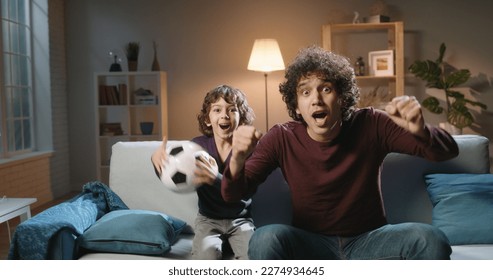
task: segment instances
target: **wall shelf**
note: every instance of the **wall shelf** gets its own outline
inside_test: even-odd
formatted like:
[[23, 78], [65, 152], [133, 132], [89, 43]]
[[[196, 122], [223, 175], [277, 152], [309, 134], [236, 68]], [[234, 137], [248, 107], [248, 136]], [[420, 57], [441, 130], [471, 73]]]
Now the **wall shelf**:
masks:
[[[109, 167], [112, 146], [116, 143], [122, 141], [161, 141], [163, 136], [168, 134], [167, 100], [167, 77], [166, 72], [148, 72], [111, 72], [95, 73], [94, 78], [95, 89], [94, 87], [96, 115], [96, 134], [97, 160], [96, 164], [98, 181], [109, 184]], [[147, 101], [143, 104], [136, 104], [135, 92], [144, 90], [152, 94], [151, 101]], [[140, 122], [154, 122], [152, 134], [144, 135], [140, 128]]]
[[[403, 22], [387, 22], [383, 23], [369, 23], [347, 24], [330, 24], [322, 26], [322, 47], [328, 50], [337, 52], [348, 57], [347, 51], [350, 43], [340, 46], [336, 48], [337, 41], [336, 36], [370, 35], [374, 33], [382, 33], [386, 35], [385, 49], [394, 51], [394, 71], [395, 75], [391, 76], [358, 76], [357, 81], [365, 86], [369, 86], [373, 84], [378, 85], [384, 83], [388, 86], [388, 90], [394, 96], [404, 95], [404, 91], [404, 31]], [[368, 68], [368, 57], [363, 57]], [[382, 49], [367, 49], [366, 52], [374, 51]]]

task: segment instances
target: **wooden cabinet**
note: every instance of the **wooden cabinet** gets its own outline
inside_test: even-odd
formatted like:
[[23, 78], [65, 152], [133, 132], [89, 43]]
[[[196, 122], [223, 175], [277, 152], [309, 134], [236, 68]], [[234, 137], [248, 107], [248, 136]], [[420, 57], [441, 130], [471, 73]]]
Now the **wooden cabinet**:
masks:
[[109, 167], [112, 145], [120, 141], [142, 141], [161, 140], [163, 135], [167, 135], [168, 126], [167, 107], [167, 80], [165, 72], [107, 72], [103, 73], [95, 73], [94, 80], [95, 80], [96, 120], [97, 176], [102, 183], [109, 184]]
[[[366, 94], [378, 88], [385, 88], [390, 97], [404, 95], [404, 31], [403, 22], [386, 22], [384, 23], [369, 23], [347, 24], [330, 24], [322, 26], [322, 44], [323, 48], [339, 53], [349, 58], [354, 63], [359, 55], [364, 58], [366, 66], [366, 74], [362, 76], [357, 76], [358, 85], [362, 88], [362, 95]], [[393, 60], [394, 74], [382, 76], [369, 76], [369, 68], [368, 53], [372, 51], [379, 51], [382, 50], [393, 50]], [[364, 91], [363, 88], [369, 88]]]

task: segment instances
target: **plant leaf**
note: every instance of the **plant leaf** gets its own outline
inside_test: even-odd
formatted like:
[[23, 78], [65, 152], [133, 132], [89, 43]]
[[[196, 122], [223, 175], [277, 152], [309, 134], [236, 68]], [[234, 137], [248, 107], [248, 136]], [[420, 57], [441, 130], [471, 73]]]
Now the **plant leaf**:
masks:
[[457, 91], [449, 90], [447, 91], [446, 92], [447, 96], [455, 99], [457, 103], [458, 102], [462, 102], [464, 105], [468, 104], [482, 108], [484, 110], [488, 109], [487, 108], [487, 105], [481, 102], [477, 101], [475, 101], [465, 98], [464, 94], [461, 93]]
[[439, 48], [439, 56], [436, 61], [437, 64], [441, 64], [443, 61], [444, 54], [446, 50], [446, 46], [445, 43], [442, 43]]
[[446, 91], [446, 95], [449, 97], [451, 97], [455, 99], [464, 99], [464, 94], [461, 93], [457, 91], [447, 90]]
[[484, 110], [488, 109], [487, 108], [487, 105], [483, 103], [469, 100], [470, 99], [465, 99], [465, 101], [473, 106], [476, 106], [482, 108]]
[[427, 82], [427, 87], [436, 88], [444, 88], [440, 86], [440, 76], [442, 71], [438, 64], [430, 60], [421, 61], [417, 60], [409, 67], [410, 72], [419, 78]]
[[471, 75], [469, 70], [467, 69], [462, 69], [451, 73], [445, 77], [445, 82], [448, 88], [454, 87], [462, 84], [468, 81]]
[[474, 122], [474, 118], [465, 105], [467, 103], [463, 100], [459, 100], [461, 101], [456, 101], [451, 104], [451, 107], [449, 112], [447, 116], [447, 121], [452, 124], [461, 129], [469, 126]]
[[[447, 118], [449, 122], [459, 128], [463, 128], [471, 125], [474, 121], [473, 116], [470, 112], [467, 106], [476, 106], [486, 110], [487, 106], [483, 103], [466, 99], [463, 93], [449, 89], [458, 86], [466, 82], [470, 79], [471, 74], [468, 69], [453, 70], [449, 72], [448, 64], [443, 61], [446, 50], [446, 46], [443, 42], [439, 48], [439, 56], [435, 61], [427, 60], [416, 60], [409, 68], [410, 72], [426, 82], [426, 87], [431, 88], [444, 89], [447, 106]], [[422, 106], [431, 112], [439, 114], [443, 112], [444, 108], [440, 106], [439, 100], [434, 97], [428, 97], [422, 102]]]
[[422, 101], [422, 106], [429, 110], [431, 112], [436, 114], [440, 114], [443, 112], [444, 108], [440, 106], [440, 103], [438, 99], [434, 97], [429, 97]]

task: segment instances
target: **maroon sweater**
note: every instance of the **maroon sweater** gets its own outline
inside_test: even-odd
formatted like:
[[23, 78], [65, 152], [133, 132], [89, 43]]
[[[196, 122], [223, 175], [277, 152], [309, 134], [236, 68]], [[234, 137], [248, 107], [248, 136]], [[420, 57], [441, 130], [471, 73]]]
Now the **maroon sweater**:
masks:
[[290, 122], [274, 126], [259, 142], [254, 152], [246, 162], [245, 167], [237, 177], [233, 179], [227, 166], [222, 182], [222, 195], [226, 201], [236, 201], [245, 196], [253, 194], [260, 183], [264, 181], [273, 170], [280, 166], [291, 192], [293, 211], [293, 225], [306, 230], [327, 235], [354, 236], [387, 224], [380, 192], [380, 171], [383, 160], [388, 153], [395, 152], [419, 156], [432, 161], [440, 161], [454, 158], [458, 153], [458, 146], [449, 134], [438, 128], [427, 126], [431, 136], [430, 141], [425, 142], [398, 126], [383, 112], [372, 109], [362, 109], [355, 112], [350, 120], [343, 123], [340, 134], [330, 143], [317, 142], [309, 137], [305, 125], [299, 122]]

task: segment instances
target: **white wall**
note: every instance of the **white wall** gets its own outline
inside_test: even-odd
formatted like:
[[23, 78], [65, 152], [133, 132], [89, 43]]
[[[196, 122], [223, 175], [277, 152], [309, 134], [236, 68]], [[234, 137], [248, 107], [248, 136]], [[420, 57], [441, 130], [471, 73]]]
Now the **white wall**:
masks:
[[[72, 0], [66, 2], [70, 145], [72, 186], [78, 189], [80, 185], [95, 178], [95, 146], [93, 73], [108, 70], [110, 63], [106, 53], [111, 49], [120, 49], [127, 41], [140, 41], [142, 48], [138, 69], [149, 70], [152, 62], [152, 40], [158, 43], [158, 57], [161, 69], [168, 72], [169, 137], [173, 139], [186, 139], [198, 135], [196, 116], [204, 95], [210, 88], [223, 83], [230, 84], [244, 90], [257, 116], [256, 126], [265, 129], [264, 84], [263, 74], [246, 70], [247, 63], [254, 39], [271, 37], [278, 39], [285, 62], [289, 62], [300, 48], [312, 44], [321, 44], [321, 26], [337, 18], [351, 19], [353, 11], [358, 10], [362, 16], [367, 15], [372, 1], [358, 0], [349, 1], [321, 0], [258, 0], [254, 1], [232, 0], [145, 0], [141, 1], [123, 0]], [[448, 44], [448, 61], [460, 68], [469, 68], [479, 84], [474, 85], [484, 92], [479, 98], [493, 109], [491, 80], [493, 75], [490, 28], [493, 23], [491, 15], [493, 2], [474, 0], [431, 1], [422, 0], [410, 1], [386, 0], [391, 8], [391, 19], [405, 21], [405, 51], [406, 67], [416, 59], [435, 58], [440, 42]], [[282, 81], [283, 71], [269, 74], [269, 124], [289, 120], [278, 90], [278, 84]], [[481, 128], [473, 132], [493, 137], [493, 130], [490, 126], [492, 116], [489, 111], [480, 115], [478, 119]], [[424, 97], [422, 85], [410, 76], [406, 93], [416, 94], [420, 98]], [[440, 120], [430, 115], [429, 120], [436, 123]]]

